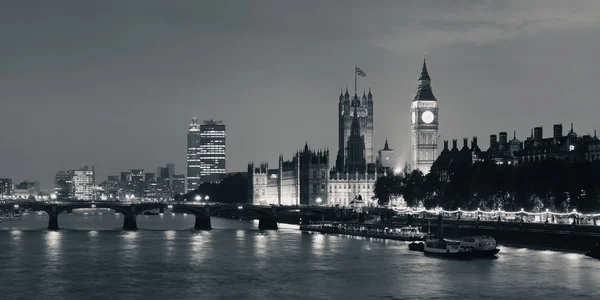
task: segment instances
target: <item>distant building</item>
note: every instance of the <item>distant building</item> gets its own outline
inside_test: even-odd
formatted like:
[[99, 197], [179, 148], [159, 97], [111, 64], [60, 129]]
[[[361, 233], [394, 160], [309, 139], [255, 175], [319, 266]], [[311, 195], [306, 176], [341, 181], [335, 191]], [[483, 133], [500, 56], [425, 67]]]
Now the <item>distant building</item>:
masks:
[[58, 200], [66, 200], [75, 198], [75, 189], [73, 181], [73, 171], [60, 171], [55, 174], [54, 184], [55, 186], [54, 191]]
[[95, 172], [93, 167], [89, 168], [86, 166], [80, 169], [71, 171], [72, 176], [72, 180], [74, 188], [74, 195], [77, 200], [95, 200]]
[[183, 175], [173, 175], [172, 184], [172, 192], [175, 194], [184, 194], [186, 191], [186, 176], [182, 174]]
[[12, 180], [8, 178], [0, 178], [0, 199], [3, 199], [11, 197], [12, 193]]
[[523, 144], [523, 149], [515, 154], [519, 163], [527, 163], [545, 160], [550, 158], [562, 160], [584, 160], [588, 157], [590, 148], [587, 146], [597, 143], [598, 139], [595, 135], [593, 137], [589, 135], [579, 136], [573, 131], [573, 123], [569, 132], [563, 136], [561, 123], [553, 126], [553, 136], [549, 138], [543, 138], [543, 127], [535, 127], [532, 131], [532, 135]]
[[436, 175], [440, 181], [449, 181], [452, 175], [457, 171], [478, 161], [482, 161], [485, 156], [485, 153], [481, 151], [477, 143], [477, 137], [474, 137], [471, 144], [471, 148], [468, 147], [468, 138], [463, 138], [463, 147], [459, 150], [456, 139], [453, 140], [452, 150], [448, 148], [448, 141], [444, 141], [444, 147], [442, 151], [431, 167], [430, 172]]
[[394, 154], [394, 150], [389, 148], [388, 142], [386, 139], [384, 148], [378, 151], [378, 157], [377, 161], [378, 167], [385, 168], [389, 171], [393, 171], [396, 165], [396, 160]]
[[212, 182], [219, 182], [226, 174], [226, 127], [222, 121], [206, 120], [200, 127], [200, 170], [201, 182], [209, 181]]
[[196, 118], [192, 118], [192, 122], [189, 126], [187, 137], [187, 190], [190, 191], [196, 189], [200, 185], [201, 175], [201, 139], [200, 126]]
[[32, 197], [37, 197], [40, 192], [40, 187], [39, 182], [35, 181], [30, 181], [26, 180], [16, 185], [15, 186], [12, 192], [14, 198], [26, 199]]

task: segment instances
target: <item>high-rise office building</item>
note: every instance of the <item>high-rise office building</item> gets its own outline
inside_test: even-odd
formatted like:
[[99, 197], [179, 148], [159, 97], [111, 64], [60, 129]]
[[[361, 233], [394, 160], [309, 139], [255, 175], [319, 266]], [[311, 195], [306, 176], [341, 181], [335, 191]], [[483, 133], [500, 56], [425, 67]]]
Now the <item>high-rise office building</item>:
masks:
[[188, 191], [196, 189], [200, 184], [201, 171], [200, 164], [200, 158], [201, 140], [200, 127], [198, 123], [197, 118], [193, 118], [192, 122], [189, 126], [187, 137], [187, 189]]
[[4, 199], [5, 198], [9, 198], [12, 194], [12, 180], [8, 178], [0, 178], [0, 200]]
[[200, 125], [200, 183], [203, 177], [210, 178], [218, 177], [226, 175], [226, 127], [222, 121], [209, 120]]
[[72, 171], [72, 181], [74, 188], [74, 194], [76, 199], [81, 200], [94, 200], [95, 174], [94, 168], [89, 168], [86, 166], [80, 169]]
[[56, 198], [60, 200], [65, 200], [75, 198], [75, 191], [73, 181], [73, 171], [60, 171], [56, 173], [54, 182], [55, 186], [54, 190], [56, 195]]

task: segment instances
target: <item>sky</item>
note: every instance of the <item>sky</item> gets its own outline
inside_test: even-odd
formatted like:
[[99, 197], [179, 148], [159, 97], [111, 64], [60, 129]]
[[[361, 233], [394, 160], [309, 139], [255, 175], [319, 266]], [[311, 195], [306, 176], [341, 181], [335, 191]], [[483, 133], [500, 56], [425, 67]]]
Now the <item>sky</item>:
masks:
[[5, 0], [0, 3], [0, 178], [40, 180], [43, 188], [52, 189], [54, 174], [59, 170], [95, 166], [97, 183], [118, 172], [139, 167], [155, 173], [156, 167], [174, 161], [177, 173], [185, 173], [186, 135], [191, 118], [222, 120], [227, 125], [228, 171], [245, 171], [248, 161], [277, 163], [279, 153], [288, 158], [307, 141], [311, 147], [337, 150], [337, 104], [340, 90], [354, 85], [354, 64], [366, 72], [367, 78], [358, 78], [358, 90], [372, 88], [375, 109], [374, 150], [382, 148], [387, 138], [401, 165], [409, 158], [410, 136], [410, 103], [416, 90], [423, 57], [426, 53], [433, 90], [439, 102], [440, 141], [478, 136], [480, 147], [487, 149], [490, 134], [506, 131], [524, 140], [534, 126], [544, 126], [544, 136], [550, 136], [553, 123], [562, 123], [567, 131], [572, 121], [578, 134], [591, 133], [600, 126], [598, 94], [600, 73], [600, 0], [509, 0], [327, 1], [155, 0], [53, 1]]

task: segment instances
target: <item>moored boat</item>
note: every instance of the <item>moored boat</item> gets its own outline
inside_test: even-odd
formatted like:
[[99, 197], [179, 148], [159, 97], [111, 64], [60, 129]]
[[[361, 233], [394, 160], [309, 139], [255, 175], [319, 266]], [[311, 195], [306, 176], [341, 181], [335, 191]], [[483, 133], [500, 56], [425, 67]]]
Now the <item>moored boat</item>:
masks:
[[493, 257], [501, 251], [497, 247], [497, 243], [495, 239], [491, 237], [486, 235], [481, 236], [467, 236], [463, 237], [460, 241], [460, 247], [471, 251], [473, 257]]
[[465, 259], [471, 259], [472, 252], [470, 249], [462, 248], [460, 242], [456, 241], [450, 241], [430, 235], [426, 237], [424, 245], [424, 251], [425, 255], [437, 256], [442, 257], [448, 258]]
[[422, 242], [413, 242], [408, 245], [409, 250], [416, 251], [424, 252], [424, 243]]

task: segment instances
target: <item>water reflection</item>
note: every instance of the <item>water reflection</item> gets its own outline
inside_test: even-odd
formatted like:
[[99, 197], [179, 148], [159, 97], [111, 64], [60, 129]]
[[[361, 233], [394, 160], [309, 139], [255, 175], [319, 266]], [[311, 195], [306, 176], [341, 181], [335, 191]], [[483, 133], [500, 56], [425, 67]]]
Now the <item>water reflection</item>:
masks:
[[319, 235], [314, 235], [312, 239], [312, 253], [319, 256], [324, 255], [324, 253], [325, 235], [321, 234], [317, 234]]
[[212, 244], [212, 237], [210, 233], [202, 234], [197, 233], [191, 236], [191, 245], [189, 253], [190, 262], [194, 265], [202, 265], [203, 261], [208, 257], [211, 257], [213, 245]]

